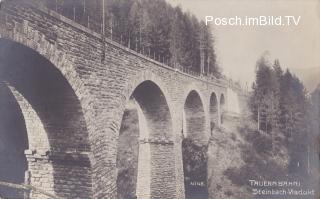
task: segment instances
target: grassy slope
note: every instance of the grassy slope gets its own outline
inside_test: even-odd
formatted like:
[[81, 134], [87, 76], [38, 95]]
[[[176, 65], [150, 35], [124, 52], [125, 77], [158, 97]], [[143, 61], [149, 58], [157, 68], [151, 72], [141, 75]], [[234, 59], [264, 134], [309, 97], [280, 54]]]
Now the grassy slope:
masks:
[[288, 163], [288, 154], [282, 137], [273, 135], [275, 145], [272, 146], [271, 135], [267, 135], [261, 132], [256, 131], [256, 126], [255, 122], [251, 120], [249, 116], [235, 117], [227, 116], [224, 121], [223, 128], [215, 130], [216, 131], [210, 140], [209, 151], [209, 190], [211, 198], [220, 199], [230, 198], [239, 199], [245, 198], [247, 199], [252, 198], [248, 188], [249, 179], [264, 179], [275, 180], [284, 176]]
[[[254, 198], [251, 193], [251, 189], [248, 185], [250, 179], [261, 180], [297, 180], [301, 181], [301, 188], [313, 188], [316, 192], [320, 192], [319, 189], [320, 186], [319, 181], [320, 176], [319, 171], [319, 164], [311, 163], [311, 167], [309, 175], [300, 171], [292, 171], [288, 170], [290, 158], [296, 158], [290, 154], [288, 144], [283, 134], [275, 130], [269, 134], [257, 131], [257, 123], [251, 119], [249, 110], [247, 106], [247, 97], [244, 96], [240, 98], [240, 103], [242, 111], [242, 115], [238, 117], [226, 116], [224, 122], [222, 129], [216, 129], [210, 140], [208, 153], [209, 159], [208, 165], [209, 187], [209, 194], [211, 199], [247, 199]], [[268, 196], [267, 199], [279, 199], [284, 197], [272, 197]], [[311, 198], [314, 199], [320, 199], [319, 195]], [[307, 153], [301, 152], [303, 156]], [[259, 199], [264, 197], [255, 197]]]

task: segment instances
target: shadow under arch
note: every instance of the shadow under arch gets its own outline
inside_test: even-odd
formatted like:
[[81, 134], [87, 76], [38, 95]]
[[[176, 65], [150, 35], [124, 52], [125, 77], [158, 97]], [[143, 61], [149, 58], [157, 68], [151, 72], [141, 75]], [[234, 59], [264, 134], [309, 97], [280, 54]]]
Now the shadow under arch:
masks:
[[191, 90], [186, 98], [184, 105], [183, 116], [185, 130], [184, 128], [183, 132], [185, 137], [190, 137], [200, 144], [202, 143], [206, 143], [207, 142], [206, 127], [206, 121], [204, 105], [199, 93], [195, 90]]
[[[11, 182], [16, 184], [20, 184], [25, 182], [25, 172], [28, 167], [26, 158], [24, 154], [25, 149], [27, 149], [29, 144], [27, 134], [24, 118], [22, 114], [21, 110], [15, 98], [10, 91], [10, 89], [0, 82], [0, 166], [0, 181]], [[23, 191], [4, 187], [0, 187], [0, 197], [7, 198], [22, 198], [24, 194]], [[10, 130], [10, 132], [6, 131]]]
[[224, 94], [221, 94], [219, 103], [220, 109], [220, 120], [221, 126], [224, 122], [224, 114], [226, 110], [225, 109], [225, 99]]
[[[0, 39], [0, 81], [9, 85], [19, 92], [25, 99], [36, 113], [45, 131], [50, 146], [47, 152], [39, 154], [39, 148], [29, 148], [28, 161], [31, 184], [54, 193], [58, 196], [69, 198], [89, 198], [91, 195], [91, 165], [87, 153], [90, 149], [87, 127], [80, 102], [77, 96], [68, 81], [60, 71], [49, 61], [34, 50], [21, 44], [5, 39]], [[53, 175], [53, 184], [45, 183], [50, 176]], [[42, 170], [42, 174], [40, 177], [34, 174]], [[45, 197], [34, 195], [34, 198]], [[25, 108], [19, 104], [21, 109]], [[27, 132], [28, 134], [33, 132]]]
[[[128, 102], [134, 104], [133, 106], [126, 106], [122, 119], [119, 135], [117, 157], [118, 177], [117, 182], [118, 198], [134, 197], [143, 198], [175, 198], [175, 162], [172, 124], [172, 118], [167, 101], [164, 94], [159, 86], [151, 80], [145, 80], [138, 85], [133, 91]], [[125, 184], [125, 178], [131, 182], [129, 185], [130, 193], [122, 193], [129, 189]], [[130, 164], [125, 160], [131, 158], [132, 163]], [[125, 170], [129, 171], [129, 176], [125, 176]], [[138, 147], [134, 147], [134, 144], [138, 144]], [[133, 149], [130, 153], [127, 149]]]
[[210, 116], [210, 126], [211, 136], [213, 133], [214, 128], [218, 127], [219, 123], [219, 116], [218, 105], [219, 107], [217, 95], [216, 96], [215, 92], [212, 92], [211, 96], [210, 97], [210, 112], [209, 110]]
[[205, 111], [203, 103], [199, 94], [196, 90], [191, 90], [186, 99], [184, 106], [183, 121], [184, 125], [183, 130], [184, 138], [182, 142], [183, 172], [184, 170], [185, 197], [187, 199], [200, 198], [204, 199], [208, 198], [207, 177], [207, 146], [208, 138], [206, 130], [206, 124]]

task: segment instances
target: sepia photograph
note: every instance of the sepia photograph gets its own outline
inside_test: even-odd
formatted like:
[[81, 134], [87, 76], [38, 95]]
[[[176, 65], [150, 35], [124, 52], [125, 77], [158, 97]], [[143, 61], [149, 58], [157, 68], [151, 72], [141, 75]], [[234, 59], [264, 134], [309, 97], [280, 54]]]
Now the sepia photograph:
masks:
[[0, 0], [0, 199], [320, 199], [320, 0]]

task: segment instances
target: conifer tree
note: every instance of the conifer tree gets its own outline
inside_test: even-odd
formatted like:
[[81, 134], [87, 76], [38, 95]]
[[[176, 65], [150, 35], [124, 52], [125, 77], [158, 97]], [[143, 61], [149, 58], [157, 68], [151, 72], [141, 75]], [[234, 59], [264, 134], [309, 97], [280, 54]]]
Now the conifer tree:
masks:
[[[105, 7], [104, 15], [102, 11], [103, 0], [46, 0], [48, 7], [81, 24], [98, 33], [105, 33], [105, 36], [127, 47], [150, 57], [161, 62], [167, 63], [178, 69], [205, 75], [213, 75], [217, 77], [221, 77], [221, 72], [216, 62], [216, 56], [214, 46], [214, 39], [210, 27], [201, 22], [192, 14], [183, 12], [180, 7], [173, 7], [164, 0], [104, 0]], [[103, 20], [104, 22], [104, 32], [103, 29]]]

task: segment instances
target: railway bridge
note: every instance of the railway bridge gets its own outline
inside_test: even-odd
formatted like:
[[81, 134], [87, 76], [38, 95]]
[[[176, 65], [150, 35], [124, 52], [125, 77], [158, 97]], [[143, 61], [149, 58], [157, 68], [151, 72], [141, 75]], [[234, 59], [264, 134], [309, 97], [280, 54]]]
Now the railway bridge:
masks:
[[[182, 141], [186, 136], [198, 143], [206, 143], [216, 127], [222, 126], [222, 114], [226, 110], [228, 85], [226, 81], [203, 75], [195, 75], [175, 69], [161, 62], [127, 48], [43, 6], [32, 1], [20, 1], [12, 0], [2, 2], [0, 13], [0, 168], [0, 180], [15, 183], [26, 183], [61, 198], [116, 198], [118, 193], [120, 165], [127, 163], [135, 164], [133, 173], [136, 180], [136, 198], [185, 198]], [[30, 192], [30, 198], [47, 198], [40, 193]], [[0, 188], [0, 192], [10, 194], [10, 191]]]

